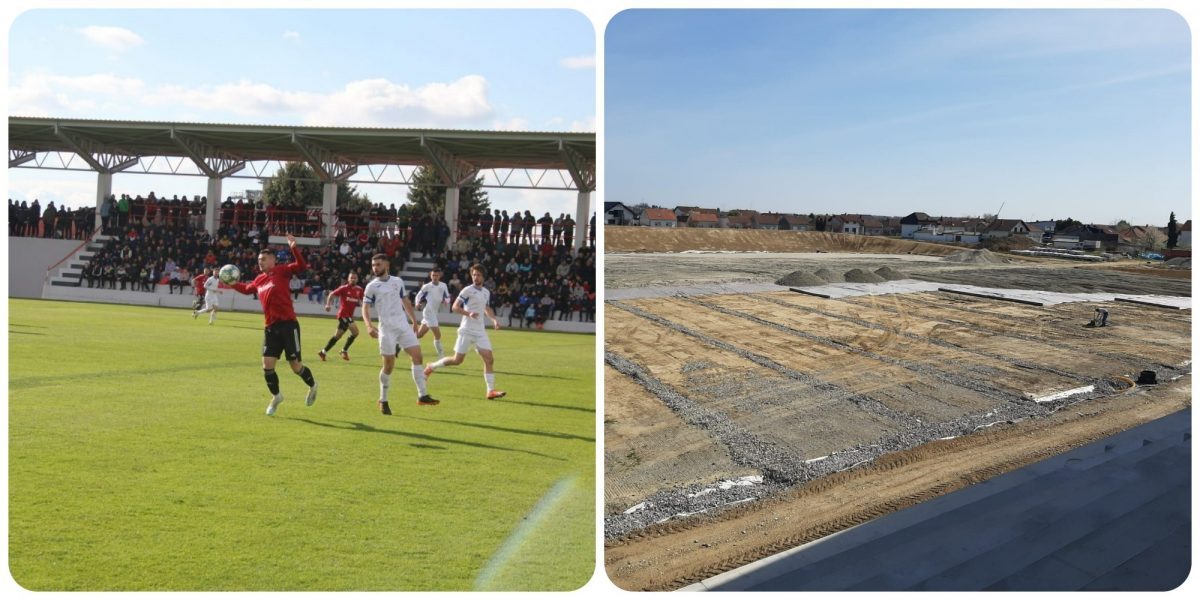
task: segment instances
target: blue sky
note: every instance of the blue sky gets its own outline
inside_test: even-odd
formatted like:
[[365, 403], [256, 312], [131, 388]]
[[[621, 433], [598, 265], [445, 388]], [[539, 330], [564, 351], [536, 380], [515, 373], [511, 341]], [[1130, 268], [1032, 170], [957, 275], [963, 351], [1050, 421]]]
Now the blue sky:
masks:
[[1094, 222], [1165, 223], [1172, 210], [1182, 222], [1190, 217], [1190, 34], [1185, 20], [1169, 10], [1096, 10], [632, 10], [615, 15], [605, 32], [605, 200], [673, 206], [680, 204], [806, 213], [977, 215], [994, 213], [1003, 205], [1002, 217], [1034, 220], [1069, 217]]
[[[574, 11], [528, 10], [81, 10], [30, 10], [15, 17], [9, 32], [9, 115], [97, 119], [153, 120], [261, 124], [595, 132], [595, 29], [587, 17]], [[29, 169], [8, 169], [11, 198], [67, 201], [71, 206], [95, 202], [95, 174]], [[488, 193], [498, 208], [574, 213], [576, 197], [573, 192], [492, 189]], [[114, 176], [114, 192], [204, 195], [205, 178], [118, 174]], [[359, 185], [373, 200], [401, 203], [407, 190], [402, 186]], [[258, 186], [253, 180], [226, 179], [224, 194]]]

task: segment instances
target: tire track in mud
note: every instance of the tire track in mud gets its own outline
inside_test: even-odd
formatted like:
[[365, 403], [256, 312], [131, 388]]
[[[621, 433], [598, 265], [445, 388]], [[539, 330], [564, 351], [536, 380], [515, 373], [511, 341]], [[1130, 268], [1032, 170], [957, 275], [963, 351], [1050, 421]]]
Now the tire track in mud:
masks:
[[[1161, 368], [1176, 370], [1174, 366], [1137, 356], [1107, 352], [1097, 348], [1082, 349], [1074, 346], [1053, 341], [1052, 337], [1043, 337], [1012, 331], [1004, 331], [992, 329], [965, 321], [941, 319], [947, 324], [990, 336], [1016, 339], [1036, 343], [1067, 352], [1083, 352], [1131, 365], [1131, 371], [1139, 371], [1144, 369]], [[919, 308], [909, 306], [902, 308], [879, 301], [869, 306], [903, 316], [907, 313], [918, 314], [931, 319], [936, 318], [925, 313]], [[954, 310], [995, 319], [1000, 316], [996, 312], [964, 305], [960, 302], [952, 305], [941, 306], [940, 310]], [[853, 306], [862, 306], [857, 302], [853, 301], [859, 298], [846, 297], [832, 300]], [[1071, 334], [1072, 339], [1087, 342], [1088, 338]], [[1069, 331], [1058, 329], [1057, 334], [1070, 335]]]
[[834, 396], [848, 400], [867, 412], [898, 424], [904, 428], [914, 428], [921, 425], [921, 420], [915, 416], [897, 411], [872, 398], [858, 394], [783, 365], [769, 358], [740, 348], [649, 312], [619, 301], [607, 301], [607, 305], [615, 307], [670, 329], [699, 340], [709, 346], [735, 354], [759, 365], [776, 371], [792, 379], [809, 385], [815, 389]]
[[[690, 495], [705, 486], [657, 492], [644, 500], [645, 509], [631, 514], [622, 513], [605, 516], [605, 537], [611, 539], [636, 539], [674, 529], [677, 515], [692, 516], [697, 512], [712, 515], [740, 509], [727, 505], [733, 501], [774, 497], [781, 491], [803, 483], [822, 489], [836, 482], [839, 473], [867, 464], [881, 463], [895, 468], [907, 460], [905, 452], [933, 441], [956, 438], [1000, 424], [1011, 424], [1053, 413], [1061, 408], [1110, 390], [1106, 388], [1096, 394], [1043, 404], [1028, 402], [1004, 402], [983, 412], [965, 415], [942, 422], [927, 422], [908, 416], [898, 430], [871, 443], [860, 444], [836, 451], [825, 457], [802, 464], [800, 469], [781, 469], [787, 475], [771, 480], [766, 486], [738, 489], [732, 494], [723, 494], [719, 503], [708, 502], [700, 509]], [[778, 364], [767, 358], [735, 347], [653, 314], [617, 301], [608, 301], [609, 305], [694, 338], [712, 347], [733, 353], [764, 366], [855, 403], [857, 408], [877, 407], [879, 417], [894, 414], [904, 417], [876, 400], [859, 395]], [[639, 383], [657, 381], [635, 363], [620, 364], [622, 357], [606, 351], [606, 361], [616, 369]], [[681, 399], [690, 405], [695, 404], [673, 388], [659, 382], [673, 403]]]
[[[699, 305], [714, 311], [769, 327], [781, 332], [830, 347], [862, 356], [880, 362], [903, 368], [917, 374], [932, 378], [947, 384], [974, 391], [999, 402], [1022, 403], [1028, 402], [1018, 394], [986, 384], [978, 380], [963, 377], [926, 365], [898, 358], [883, 355], [842, 342], [797, 329], [750, 314], [727, 308], [693, 297], [685, 297], [678, 300]], [[994, 375], [976, 366], [964, 366], [962, 370], [976, 373], [979, 377], [986, 378]]]
[[1044, 365], [1040, 365], [991, 352], [965, 346], [948, 341], [904, 331], [898, 327], [894, 329], [856, 317], [827, 312], [816, 308], [793, 304], [765, 295], [755, 295], [755, 299], [764, 300], [777, 305], [858, 325], [872, 330], [898, 334], [908, 339], [983, 357], [1024, 369], [1044, 372], [1082, 383], [1097, 384], [1100, 380], [1082, 376]]
[[605, 351], [605, 362], [617, 371], [630, 378], [659, 399], [684, 422], [707, 433], [729, 452], [731, 458], [737, 464], [762, 471], [765, 477], [776, 482], [788, 484], [807, 479], [808, 471], [804, 463], [804, 457], [780, 447], [780, 445], [760, 438], [741, 428], [725, 412], [700, 405], [672, 387], [651, 375], [648, 370], [629, 359], [611, 351]]

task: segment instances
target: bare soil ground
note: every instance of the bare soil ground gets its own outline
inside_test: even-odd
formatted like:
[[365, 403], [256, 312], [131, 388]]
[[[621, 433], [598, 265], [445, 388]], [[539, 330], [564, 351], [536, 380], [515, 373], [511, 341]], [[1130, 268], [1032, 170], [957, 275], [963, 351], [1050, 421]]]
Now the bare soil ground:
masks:
[[944, 256], [960, 251], [961, 247], [870, 236], [859, 236], [835, 233], [815, 232], [715, 229], [628, 227], [605, 226], [605, 253], [646, 252], [721, 251], [788, 253], [786, 252], [855, 252]]
[[[1190, 402], [1190, 387], [1179, 383], [1130, 391], [1128, 378], [1146, 369], [1189, 382], [1191, 313], [1119, 303], [1079, 303], [1037, 307], [936, 292], [829, 300], [785, 292], [610, 300], [606, 304], [606, 567], [612, 580], [625, 589], [672, 589], [1175, 411]], [[856, 269], [872, 273], [885, 266], [919, 278], [997, 287], [1126, 293], [1190, 295], [1190, 282], [1051, 260], [962, 265], [941, 258], [962, 249], [948, 246], [943, 254], [814, 253], [680, 254], [690, 239], [681, 231], [658, 246], [674, 253], [606, 256], [606, 286], [618, 288], [740, 281], [768, 283], [797, 270], [843, 273]], [[1047, 404], [1031, 398], [1090, 385], [1094, 391]], [[1097, 305], [1109, 308], [1111, 327], [1085, 327]], [[905, 248], [883, 239], [861, 245], [874, 251]], [[760, 485], [731, 485], [731, 479], [761, 474]], [[709, 244], [719, 232], [699, 232], [696, 244]]]

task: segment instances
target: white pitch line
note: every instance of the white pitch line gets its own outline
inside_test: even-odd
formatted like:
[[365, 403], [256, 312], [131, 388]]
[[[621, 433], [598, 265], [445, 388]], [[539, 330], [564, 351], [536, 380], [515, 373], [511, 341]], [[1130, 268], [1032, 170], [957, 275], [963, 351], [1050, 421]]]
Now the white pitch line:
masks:
[[519, 526], [513, 531], [487, 563], [475, 580], [474, 587], [476, 591], [487, 590], [493, 580], [517, 553], [526, 540], [548, 515], [552, 513], [559, 503], [569, 495], [570, 490], [574, 487], [577, 476], [572, 475], [563, 478], [556, 482], [523, 519]]

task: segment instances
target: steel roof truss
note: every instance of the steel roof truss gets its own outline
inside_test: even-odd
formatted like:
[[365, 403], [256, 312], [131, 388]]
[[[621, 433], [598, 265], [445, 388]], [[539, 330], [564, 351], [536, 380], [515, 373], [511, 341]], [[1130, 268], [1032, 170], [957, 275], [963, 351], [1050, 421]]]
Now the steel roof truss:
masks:
[[38, 153], [12, 148], [9, 149], [10, 163], [10, 168], [13, 168], [28, 162], [36, 160]]
[[472, 182], [477, 177], [478, 169], [472, 164], [458, 157], [440, 145], [422, 135], [420, 139], [421, 148], [429, 159], [432, 165], [442, 178], [445, 184], [458, 187]]
[[139, 157], [119, 150], [115, 148], [109, 148], [101, 143], [55, 124], [53, 128], [54, 135], [72, 149], [74, 153], [90, 165], [94, 170], [104, 173], [111, 174], [125, 170], [139, 163]]
[[170, 132], [170, 137], [196, 165], [201, 170], [210, 178], [223, 178], [228, 177], [244, 169], [247, 162], [241, 158], [202, 141], [192, 136], [179, 132], [172, 128]]
[[305, 157], [310, 166], [316, 171], [320, 179], [325, 182], [338, 182], [347, 180], [357, 172], [358, 165], [343, 159], [333, 152], [293, 132], [291, 139], [293, 143]]
[[559, 150], [565, 162], [578, 190], [582, 192], [590, 192], [595, 190], [596, 184], [596, 174], [595, 161], [589, 159], [566, 143], [566, 141], [559, 139]]

